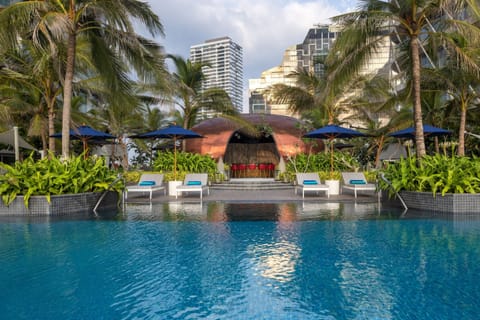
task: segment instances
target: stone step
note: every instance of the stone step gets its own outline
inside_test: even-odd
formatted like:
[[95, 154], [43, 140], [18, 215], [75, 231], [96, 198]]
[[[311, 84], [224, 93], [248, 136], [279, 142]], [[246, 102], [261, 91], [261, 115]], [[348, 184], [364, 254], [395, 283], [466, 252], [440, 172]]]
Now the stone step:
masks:
[[212, 183], [211, 188], [219, 190], [277, 190], [290, 189], [294, 186], [290, 183], [286, 183], [267, 178], [251, 179], [246, 178], [244, 179], [233, 179], [219, 183]]

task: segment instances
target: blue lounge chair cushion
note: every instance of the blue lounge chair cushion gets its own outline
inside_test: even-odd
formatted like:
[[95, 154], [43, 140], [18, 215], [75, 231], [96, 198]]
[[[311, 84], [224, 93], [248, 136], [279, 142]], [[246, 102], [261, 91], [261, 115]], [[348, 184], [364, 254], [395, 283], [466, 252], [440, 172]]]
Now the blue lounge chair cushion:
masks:
[[201, 181], [189, 181], [188, 180], [187, 185], [191, 186], [194, 185], [201, 185]]
[[303, 180], [303, 184], [306, 185], [315, 185], [319, 183], [315, 180]]
[[357, 185], [366, 184], [366, 182], [365, 181], [360, 179], [361, 180], [350, 180], [349, 183], [352, 184]]
[[138, 184], [141, 186], [152, 186], [156, 184], [155, 181], [142, 181]]

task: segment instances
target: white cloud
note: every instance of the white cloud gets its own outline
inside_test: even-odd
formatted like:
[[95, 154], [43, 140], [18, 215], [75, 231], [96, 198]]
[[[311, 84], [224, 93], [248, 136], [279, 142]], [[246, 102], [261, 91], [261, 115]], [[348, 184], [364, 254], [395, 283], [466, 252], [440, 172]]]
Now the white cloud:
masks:
[[319, 23], [328, 23], [331, 17], [346, 11], [352, 2], [345, 0], [336, 1], [328, 0], [313, 1], [275, 0], [188, 0], [158, 1], [150, 0], [149, 2], [154, 12], [158, 14], [165, 28], [166, 37], [158, 40], [165, 48], [168, 53], [177, 54], [188, 59], [190, 46], [201, 43], [209, 39], [227, 36], [243, 47], [245, 84], [247, 85], [247, 79], [259, 77], [261, 72], [279, 64], [287, 47], [302, 42], [309, 28], [313, 25]]

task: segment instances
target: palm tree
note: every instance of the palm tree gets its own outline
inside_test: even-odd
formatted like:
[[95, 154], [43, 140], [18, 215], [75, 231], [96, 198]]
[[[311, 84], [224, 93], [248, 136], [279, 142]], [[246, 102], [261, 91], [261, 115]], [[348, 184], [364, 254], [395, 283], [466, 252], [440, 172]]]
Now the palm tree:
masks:
[[300, 114], [304, 118], [314, 122], [316, 126], [330, 124], [338, 123], [338, 117], [345, 109], [346, 95], [342, 94], [351, 90], [354, 83], [353, 81], [339, 89], [328, 85], [328, 75], [329, 69], [328, 65], [323, 65], [326, 73], [320, 76], [311, 71], [300, 68], [288, 76], [295, 77], [295, 85], [275, 84], [267, 89], [266, 94], [272, 98], [277, 103], [287, 104], [290, 112]]
[[469, 109], [478, 105], [478, 91], [480, 88], [480, 80], [476, 75], [459, 70], [457, 67], [447, 66], [435, 71], [430, 75], [432, 83], [436, 85], [437, 88], [442, 88], [446, 106], [452, 105], [456, 105], [459, 111], [458, 134], [459, 140], [457, 153], [460, 157], [465, 155], [465, 135], [467, 119], [467, 113]]
[[337, 55], [336, 59], [339, 63], [336, 67], [336, 72], [332, 76], [332, 82], [339, 81], [358, 73], [375, 51], [382, 46], [390, 39], [396, 42], [398, 47], [404, 55], [397, 60], [406, 62], [401, 66], [409, 66], [408, 70], [404, 70], [406, 80], [411, 78], [409, 87], [412, 91], [414, 116], [416, 153], [419, 158], [426, 154], [423, 129], [421, 98], [421, 56], [428, 58], [423, 44], [428, 42], [437, 43], [436, 48], [442, 48], [443, 52], [455, 55], [455, 59], [461, 62], [461, 67], [467, 69], [478, 69], [461, 50], [454, 50], [459, 47], [454, 40], [445, 36], [445, 31], [450, 31], [454, 27], [460, 32], [472, 35], [479, 33], [467, 25], [465, 21], [455, 20], [456, 14], [463, 11], [472, 1], [442, 0], [394, 1], [364, 0], [358, 11], [338, 16], [331, 19], [344, 27], [341, 36], [336, 40], [334, 51]]
[[233, 105], [226, 91], [220, 88], [212, 88], [202, 91], [201, 86], [205, 78], [202, 69], [208, 67], [208, 64], [198, 62], [192, 63], [189, 59], [185, 60], [181, 56], [173, 55], [166, 56], [173, 61], [176, 71], [172, 73], [172, 91], [173, 99], [172, 103], [179, 109], [176, 117], [180, 122], [184, 128], [189, 129], [193, 127], [199, 119], [199, 115], [201, 111], [211, 111], [217, 115], [246, 125]]
[[19, 39], [30, 38], [40, 47], [53, 56], [60, 55], [60, 50], [64, 45], [65, 51], [65, 68], [62, 74], [63, 92], [62, 133], [62, 154], [64, 158], [69, 158], [69, 135], [71, 116], [71, 107], [74, 84], [77, 39], [81, 36], [90, 44], [92, 63], [102, 76], [106, 79], [111, 91], [121, 95], [128, 86], [125, 82], [127, 70], [122, 69], [122, 61], [126, 61], [135, 71], [140, 78], [152, 77], [152, 70], [163, 68], [163, 61], [159, 46], [135, 33], [138, 23], [144, 24], [152, 36], [163, 33], [163, 28], [157, 16], [150, 9], [149, 5], [144, 2], [136, 0], [66, 0], [60, 1], [46, 0], [44, 1], [26, 1], [13, 4], [0, 11], [0, 26], [3, 31], [0, 36], [3, 43], [12, 46], [19, 46]]
[[[143, 107], [139, 109], [141, 112], [141, 121], [137, 121], [137, 127], [143, 132], [155, 131], [162, 127], [166, 126], [171, 120], [170, 114], [164, 112], [158, 108], [153, 106], [149, 102], [145, 101]], [[157, 150], [165, 144], [165, 140], [137, 139], [133, 145], [132, 143], [132, 148], [136, 151], [137, 155], [133, 162], [138, 164], [143, 163], [149, 163], [151, 169], [154, 157], [154, 150]]]
[[[375, 166], [377, 169], [380, 165], [380, 155], [384, 146], [388, 141], [388, 134], [400, 128], [405, 127], [411, 124], [411, 111], [406, 107], [398, 107], [403, 104], [405, 99], [403, 91], [398, 92], [392, 88], [391, 83], [385, 74], [377, 74], [372, 78], [358, 83], [360, 94], [352, 97], [348, 102], [353, 106], [351, 115], [344, 120], [352, 120], [357, 123], [363, 123], [368, 132], [372, 134], [371, 143], [369, 147], [369, 153], [375, 152]], [[384, 120], [388, 118], [388, 122]]]
[[[447, 99], [445, 91], [439, 89], [440, 87], [435, 85], [437, 79], [431, 82], [423, 81], [425, 83], [429, 86], [431, 85], [435, 87], [431, 90], [424, 88], [422, 91], [422, 109], [424, 121], [434, 126], [440, 127], [442, 128], [446, 126], [451, 128], [451, 126], [447, 126], [447, 120], [450, 120], [451, 124], [457, 127], [459, 122], [454, 114], [454, 109]], [[439, 137], [435, 135], [434, 140], [436, 153], [440, 153]], [[421, 72], [424, 74], [431, 71], [431, 69], [427, 70], [427, 72]]]
[[47, 55], [34, 46], [30, 40], [23, 40], [21, 48], [14, 48], [10, 50], [3, 51], [0, 55], [4, 65], [0, 72], [0, 82], [3, 89], [8, 88], [8, 94], [2, 89], [4, 97], [9, 97], [9, 101], [2, 102], [9, 107], [11, 114], [27, 114], [36, 115], [29, 118], [30, 126], [28, 132], [28, 136], [39, 136], [43, 144], [43, 150], [47, 151], [47, 139], [48, 141], [48, 149], [54, 151], [54, 143], [53, 138], [48, 139], [48, 136], [54, 134], [54, 121], [59, 97], [61, 93], [61, 87], [57, 75], [53, 66], [55, 62]]

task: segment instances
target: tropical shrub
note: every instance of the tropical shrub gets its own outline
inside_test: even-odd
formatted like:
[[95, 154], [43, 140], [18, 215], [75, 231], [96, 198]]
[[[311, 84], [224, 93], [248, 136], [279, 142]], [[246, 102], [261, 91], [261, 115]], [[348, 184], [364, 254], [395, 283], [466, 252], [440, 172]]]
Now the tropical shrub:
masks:
[[143, 172], [141, 171], [126, 171], [122, 173], [124, 179], [127, 184], [132, 183], [138, 183]]
[[17, 162], [11, 166], [0, 162], [0, 167], [4, 173], [0, 175], [0, 195], [5, 205], [9, 205], [18, 195], [23, 195], [25, 206], [28, 207], [28, 201], [31, 196], [36, 195], [44, 195], [49, 203], [51, 195], [74, 194], [88, 192], [101, 192], [107, 190], [114, 190], [121, 192], [124, 187], [123, 183], [120, 179], [114, 185], [110, 186], [117, 178], [117, 172], [109, 169], [105, 164], [104, 158], [100, 157], [97, 158], [91, 157], [84, 159], [83, 155], [63, 161], [58, 158], [54, 157], [37, 160], [30, 156], [22, 162]]
[[383, 171], [385, 178], [391, 182], [393, 190], [383, 180], [379, 180], [381, 189], [390, 191], [390, 193], [402, 191], [432, 192], [435, 196], [439, 192], [442, 196], [448, 193], [480, 193], [480, 158], [475, 156], [471, 158], [467, 157], [448, 156], [437, 154], [436, 155], [423, 157], [420, 162], [414, 157], [405, 158], [389, 165]]
[[[177, 178], [184, 175], [186, 173], [208, 173], [210, 178], [214, 177], [214, 175], [217, 169], [216, 164], [213, 158], [207, 155], [202, 155], [195, 153], [181, 152], [177, 152]], [[174, 153], [170, 151], [159, 152], [153, 163], [154, 171], [165, 172], [165, 180], [172, 180], [168, 173], [173, 172], [174, 160]]]
[[320, 178], [322, 181], [329, 180], [340, 180], [341, 178], [341, 173], [338, 171], [332, 171], [334, 172], [326, 171], [319, 171], [318, 173]]

